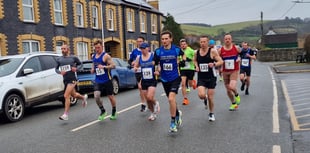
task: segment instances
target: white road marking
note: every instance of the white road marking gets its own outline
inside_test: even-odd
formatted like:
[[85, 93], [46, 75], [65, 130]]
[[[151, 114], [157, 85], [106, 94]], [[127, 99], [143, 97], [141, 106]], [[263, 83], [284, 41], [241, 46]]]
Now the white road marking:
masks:
[[273, 145], [272, 152], [273, 153], [281, 153], [281, 147], [278, 145]]
[[279, 114], [278, 111], [278, 97], [277, 88], [276, 84], [275, 79], [272, 72], [270, 68], [268, 68], [271, 76], [273, 87], [273, 96], [274, 94], [273, 103], [273, 116], [272, 114], [273, 118], [273, 133], [279, 133], [280, 131], [279, 119], [278, 114]]
[[[92, 125], [98, 122], [100, 122], [100, 120], [96, 120], [91, 122], [90, 122], [80, 126], [71, 130], [71, 132], [75, 132], [82, 129]], [[122, 110], [117, 112], [119, 114], [120, 114], [127, 111], [132, 109], [141, 105], [139, 102], [138, 104], [128, 107]], [[105, 117], [105, 119], [109, 118], [111, 115], [109, 115]]]

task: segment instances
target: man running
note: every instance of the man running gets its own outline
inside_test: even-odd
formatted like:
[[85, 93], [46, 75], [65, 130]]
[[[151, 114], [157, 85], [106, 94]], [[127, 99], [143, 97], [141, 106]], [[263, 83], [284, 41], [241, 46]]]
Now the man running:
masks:
[[243, 42], [242, 45], [242, 49], [240, 54], [241, 58], [240, 75], [240, 80], [242, 84], [241, 87], [241, 91], [244, 91], [244, 87], [246, 86], [245, 93], [245, 95], [249, 95], [249, 91], [250, 81], [251, 71], [252, 59], [256, 60], [256, 57], [253, 50], [249, 47], [247, 42]]
[[159, 48], [155, 50], [154, 58], [155, 64], [160, 66], [156, 68], [155, 72], [158, 73], [160, 72], [161, 79], [163, 87], [169, 102], [170, 108], [171, 121], [170, 126], [170, 132], [177, 132], [177, 127], [179, 127], [182, 123], [182, 118], [181, 120], [182, 112], [178, 110], [176, 100], [176, 95], [178, 92], [179, 87], [181, 80], [179, 70], [178, 60], [178, 56], [183, 55], [183, 59], [180, 63], [182, 67], [183, 65], [184, 67], [186, 58], [182, 50], [176, 46], [172, 44], [172, 33], [169, 31], [165, 31], [161, 33], [161, 42], [162, 46]]
[[231, 34], [225, 34], [224, 39], [225, 45], [220, 48], [219, 53], [219, 54], [222, 58], [224, 62], [223, 67], [223, 77], [225, 86], [227, 93], [228, 96], [231, 102], [231, 106], [229, 108], [230, 111], [233, 111], [237, 109], [239, 104], [240, 104], [240, 97], [237, 90], [236, 85], [237, 87], [237, 81], [240, 67], [239, 62], [240, 64], [240, 57], [238, 56], [240, 52], [240, 48], [232, 43], [232, 38]]
[[187, 43], [185, 39], [181, 39], [180, 42], [180, 46], [186, 57], [185, 65], [184, 67], [180, 67], [181, 76], [181, 80], [183, 100], [183, 105], [187, 105], [191, 102], [188, 100], [187, 93], [187, 79], [188, 81], [189, 87], [192, 87], [195, 91], [196, 87], [196, 82], [194, 79], [195, 70], [195, 66], [193, 62], [195, 51], [187, 45]]
[[103, 42], [99, 40], [94, 43], [96, 55], [95, 53], [92, 58], [93, 60], [93, 66], [91, 70], [91, 73], [95, 73], [94, 93], [94, 97], [96, 102], [98, 106], [101, 111], [98, 120], [102, 121], [103, 120], [104, 120], [107, 113], [103, 105], [103, 102], [100, 97], [101, 97], [101, 92], [104, 91], [107, 95], [112, 107], [112, 113], [110, 117], [110, 120], [115, 120], [117, 119], [116, 106], [116, 102], [115, 98], [113, 94], [113, 87], [111, 79], [112, 79], [110, 70], [115, 68], [115, 65], [110, 55], [103, 50]]
[[65, 44], [61, 46], [62, 56], [57, 59], [57, 65], [55, 71], [63, 76], [63, 80], [65, 88], [64, 91], [65, 104], [64, 113], [58, 118], [61, 120], [68, 120], [68, 115], [70, 107], [70, 98], [71, 96], [75, 98], [81, 99], [83, 100], [82, 105], [84, 108], [87, 104], [87, 97], [88, 99], [87, 93], [83, 96], [77, 92], [76, 93], [75, 87], [77, 83], [76, 70], [77, 72], [77, 66], [81, 66], [81, 62], [80, 61], [76, 56], [70, 55], [70, 51], [69, 46]]
[[[205, 105], [207, 110], [207, 104], [209, 101], [209, 111], [210, 109], [209, 117], [209, 121], [215, 121], [214, 110], [214, 97], [216, 82], [216, 72], [215, 67], [217, 67], [223, 64], [223, 60], [221, 58], [218, 54], [217, 50], [208, 46], [209, 41], [207, 36], [201, 36], [200, 39], [200, 47], [195, 54], [194, 61], [196, 68], [197, 73], [198, 71], [198, 95], [200, 99], [204, 100]], [[207, 97], [206, 94], [206, 89], [208, 89], [207, 92]]]
[[148, 119], [153, 122], [157, 117], [157, 115], [160, 111], [159, 102], [155, 100], [154, 96], [156, 91], [157, 81], [154, 73], [155, 69], [155, 64], [153, 60], [154, 54], [149, 52], [149, 45], [146, 43], [142, 43], [139, 48], [140, 48], [142, 52], [141, 56], [138, 56], [135, 62], [134, 68], [136, 72], [141, 66], [142, 79], [141, 80], [142, 92], [146, 98], [146, 100], [148, 108], [151, 112], [151, 114]]
[[[141, 36], [139, 37], [138, 37], [136, 41], [137, 43], [137, 48], [136, 48], [131, 52], [130, 57], [128, 61], [129, 65], [131, 65], [133, 67], [135, 65], [135, 61], [137, 57], [141, 55], [141, 49], [139, 48], [141, 44], [145, 41], [145, 38]], [[147, 111], [146, 110], [145, 98], [143, 92], [142, 94], [141, 79], [141, 68], [139, 68], [136, 72], [135, 74], [137, 82], [138, 82], [138, 86], [139, 92], [141, 103], [141, 107], [140, 111], [143, 112]]]

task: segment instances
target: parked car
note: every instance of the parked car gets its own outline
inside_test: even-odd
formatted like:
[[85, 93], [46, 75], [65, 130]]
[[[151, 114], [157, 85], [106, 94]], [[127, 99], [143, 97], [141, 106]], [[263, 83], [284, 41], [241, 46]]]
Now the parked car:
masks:
[[[131, 88], [137, 87], [137, 82], [135, 76], [135, 72], [130, 68], [129, 64], [125, 61], [119, 58], [112, 58], [116, 66], [116, 68], [111, 70], [113, 89], [114, 94], [118, 94], [120, 89]], [[79, 81], [77, 87], [77, 88], [80, 93], [84, 93], [93, 92], [94, 82], [95, 78], [95, 74], [91, 74], [90, 71], [92, 67], [92, 63], [91, 59], [86, 61], [82, 61], [83, 65], [83, 69], [77, 72], [77, 76]]]
[[[62, 76], [55, 72], [56, 60], [60, 55], [53, 53], [49, 53], [45, 52], [43, 53], [37, 52], [39, 53], [32, 53], [6, 56], [0, 57], [0, 112], [2, 116], [11, 122], [15, 122], [20, 120], [23, 118], [26, 107], [32, 106], [57, 100], [64, 102], [63, 93], [64, 87], [63, 80]], [[73, 98], [71, 100], [71, 104], [76, 104], [77, 100]]]

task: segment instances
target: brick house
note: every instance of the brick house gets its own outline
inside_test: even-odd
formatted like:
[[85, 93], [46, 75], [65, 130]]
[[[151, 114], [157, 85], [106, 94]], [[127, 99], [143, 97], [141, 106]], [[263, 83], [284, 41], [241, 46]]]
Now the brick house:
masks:
[[158, 0], [143, 1], [139, 0], [15, 0], [0, 0], [0, 56], [19, 54], [40, 51], [52, 51], [60, 53], [60, 46], [65, 43], [69, 45], [72, 52], [82, 60], [90, 59], [90, 55], [93, 51], [93, 42], [99, 39], [103, 39], [105, 43], [105, 49], [111, 56], [126, 59], [129, 53], [136, 45], [136, 37], [143, 36], [151, 45], [152, 49], [159, 47], [160, 34], [162, 27], [163, 14], [158, 11]]

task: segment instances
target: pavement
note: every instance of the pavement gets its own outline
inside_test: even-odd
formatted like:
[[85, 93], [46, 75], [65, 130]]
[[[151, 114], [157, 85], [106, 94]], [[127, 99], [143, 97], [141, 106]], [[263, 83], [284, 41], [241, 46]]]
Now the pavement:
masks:
[[310, 63], [295, 63], [292, 61], [287, 61], [289, 62], [285, 62], [277, 63], [273, 65], [273, 69], [274, 69], [276, 73], [297, 73], [306, 72], [310, 72]]

